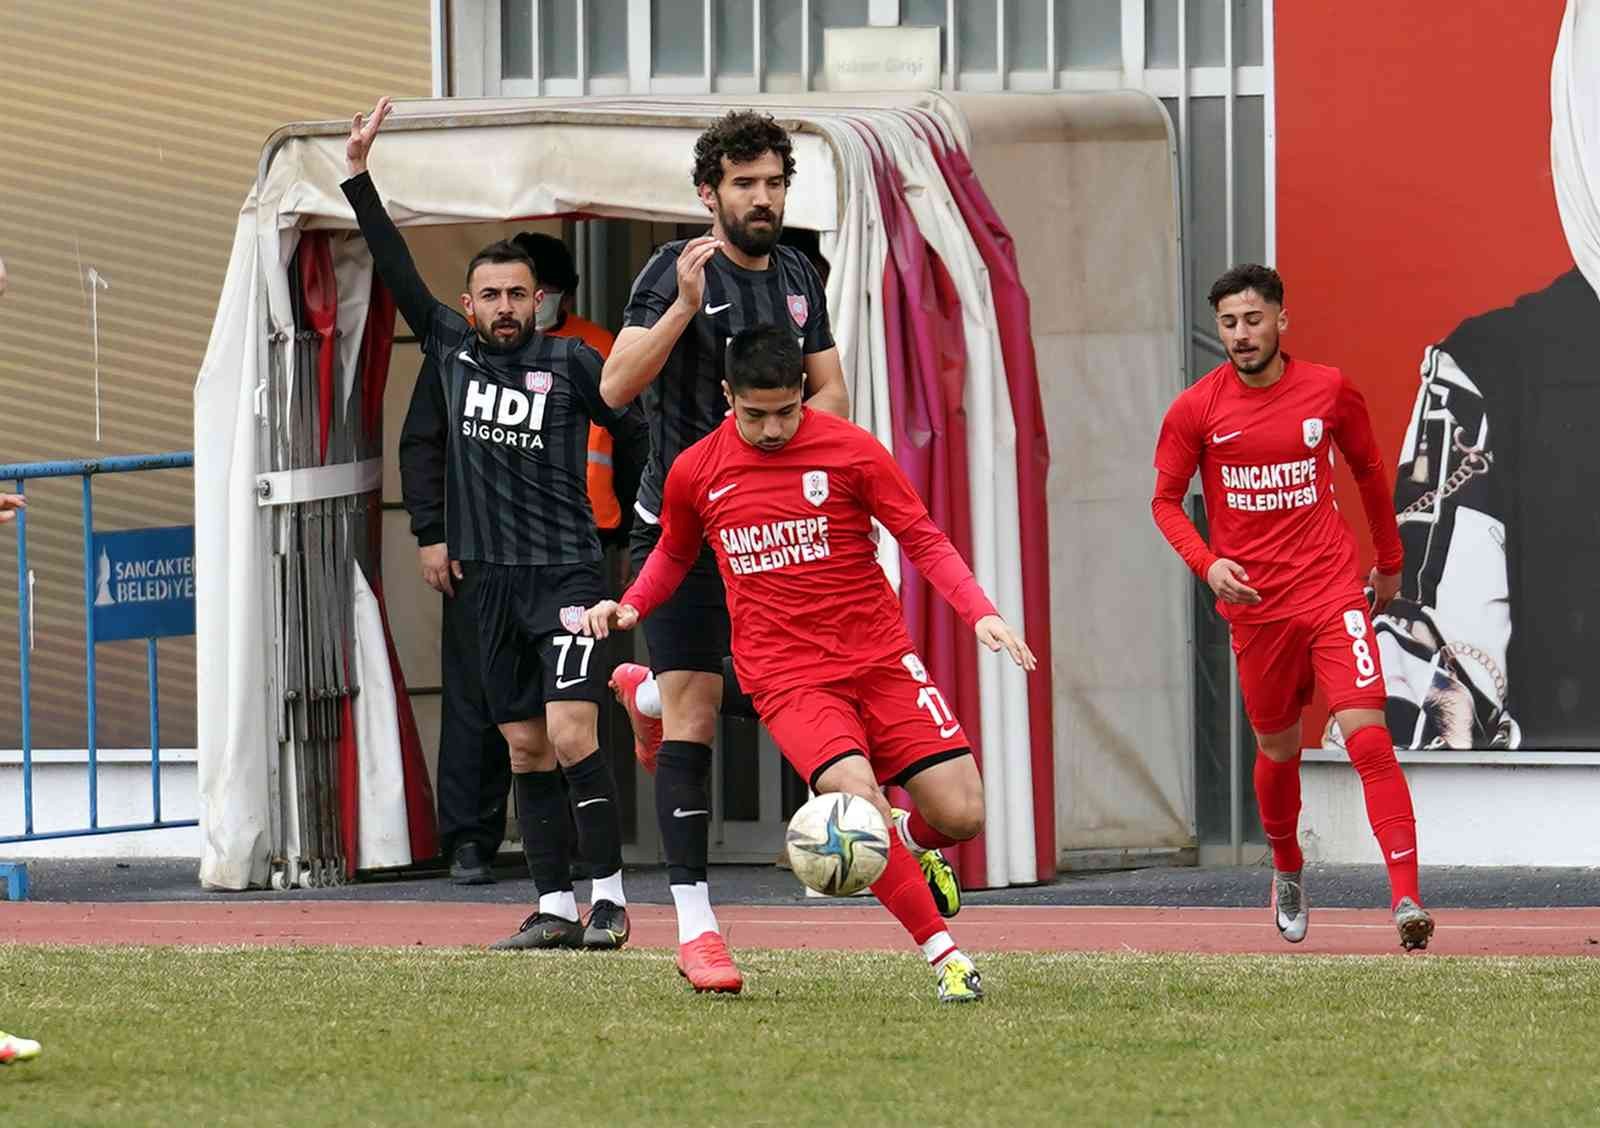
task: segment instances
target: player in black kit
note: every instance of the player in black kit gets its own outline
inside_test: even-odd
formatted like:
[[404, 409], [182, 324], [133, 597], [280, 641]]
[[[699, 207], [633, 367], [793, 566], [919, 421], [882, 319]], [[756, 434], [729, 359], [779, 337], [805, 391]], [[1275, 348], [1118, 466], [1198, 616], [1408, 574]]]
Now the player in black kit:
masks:
[[[600, 388], [609, 403], [626, 404], [642, 396], [651, 432], [651, 456], [640, 485], [630, 552], [637, 569], [659, 538], [660, 497], [667, 470], [677, 455], [719, 425], [728, 410], [721, 390], [725, 344], [735, 333], [759, 325], [786, 325], [797, 335], [804, 356], [807, 407], [846, 416], [848, 399], [818, 272], [797, 249], [779, 244], [786, 192], [795, 168], [790, 137], [771, 117], [745, 111], [729, 113], [704, 132], [695, 145], [693, 181], [713, 221], [708, 235], [662, 245], [636, 278], [620, 334], [605, 365]], [[710, 806], [709, 771], [730, 632], [722, 583], [708, 547], [680, 588], [644, 625], [659, 690], [664, 738], [656, 759], [656, 806], [679, 925], [679, 969], [697, 990], [736, 992], [743, 986], [710, 906], [706, 874]], [[631, 717], [637, 713], [632, 693], [626, 695]]]
[[[368, 153], [391, 104], [385, 97], [367, 119], [356, 114], [346, 148], [350, 178], [342, 184], [381, 277], [443, 383], [449, 414], [446, 517], [449, 557], [462, 562], [456, 597], [466, 600], [476, 618], [485, 698], [510, 748], [524, 848], [540, 902], [516, 934], [494, 945], [502, 948], [620, 947], [630, 932], [621, 881], [621, 834], [615, 780], [598, 747], [597, 720], [607, 676], [590, 640], [579, 632], [582, 610], [606, 594], [601, 551], [586, 490], [588, 430], [592, 419], [612, 431], [622, 467], [642, 465], [649, 440], [639, 411], [612, 407], [600, 391], [601, 357], [580, 340], [546, 337], [532, 327], [540, 293], [531, 260], [510, 242], [493, 243], [476, 254], [466, 272], [465, 316], [431, 296], [366, 172]], [[581, 848], [597, 872], [588, 922], [579, 922], [570, 874], [570, 825], [565, 775]]]

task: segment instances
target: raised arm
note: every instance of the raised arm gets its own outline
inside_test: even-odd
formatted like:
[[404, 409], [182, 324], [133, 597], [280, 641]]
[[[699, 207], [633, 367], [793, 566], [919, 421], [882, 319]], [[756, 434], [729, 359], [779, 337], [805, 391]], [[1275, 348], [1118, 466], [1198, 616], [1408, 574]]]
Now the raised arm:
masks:
[[340, 185], [354, 211], [356, 220], [372, 254], [376, 270], [395, 298], [397, 308], [413, 332], [426, 346], [441, 312], [451, 318], [456, 316], [430, 293], [417, 270], [403, 238], [386, 211], [368, 172], [367, 158], [378, 131], [391, 108], [391, 100], [384, 96], [368, 118], [358, 112], [353, 119], [347, 146], [347, 169], [350, 177]]
[[663, 247], [651, 258], [637, 277], [624, 317], [624, 327], [617, 337], [602, 370], [601, 393], [606, 402], [616, 408], [630, 403], [658, 376], [677, 341], [692, 320], [704, 297], [704, 266], [722, 245], [710, 235], [688, 241], [675, 256]]

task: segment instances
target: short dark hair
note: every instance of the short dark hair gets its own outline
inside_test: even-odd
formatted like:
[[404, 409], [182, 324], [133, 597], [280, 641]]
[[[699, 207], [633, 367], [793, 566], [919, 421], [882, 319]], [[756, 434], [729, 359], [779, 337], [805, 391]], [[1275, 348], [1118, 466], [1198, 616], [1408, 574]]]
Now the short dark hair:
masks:
[[472, 276], [478, 266], [487, 263], [499, 264], [508, 263], [520, 263], [527, 266], [537, 288], [539, 279], [538, 272], [532, 259], [511, 240], [499, 240], [484, 247], [475, 254], [468, 264], [465, 275], [465, 288], [470, 292]]
[[536, 279], [541, 286], [547, 285], [567, 293], [573, 292], [577, 286], [578, 278], [571, 251], [562, 239], [540, 232], [523, 232], [512, 238], [511, 242], [528, 256], [533, 263]]
[[790, 389], [802, 386], [805, 378], [803, 357], [799, 343], [791, 330], [775, 325], [758, 325], [739, 332], [730, 339], [725, 353], [725, 378], [735, 394], [751, 390]]
[[781, 158], [785, 185], [789, 183], [795, 170], [791, 140], [787, 131], [770, 115], [763, 115], [750, 110], [728, 112], [700, 136], [695, 145], [692, 179], [697, 189], [702, 183], [718, 189], [724, 175], [723, 158], [735, 163], [749, 163], [769, 151]]
[[1245, 263], [1233, 266], [1218, 278], [1209, 291], [1208, 300], [1214, 311], [1223, 298], [1252, 289], [1267, 301], [1282, 306], [1285, 287], [1277, 271], [1270, 267], [1254, 263]]

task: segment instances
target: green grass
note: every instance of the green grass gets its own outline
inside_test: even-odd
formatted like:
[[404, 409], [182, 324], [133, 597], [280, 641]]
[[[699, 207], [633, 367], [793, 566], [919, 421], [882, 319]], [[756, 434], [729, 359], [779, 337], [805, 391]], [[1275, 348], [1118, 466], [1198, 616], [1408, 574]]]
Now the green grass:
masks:
[[744, 952], [745, 997], [695, 997], [682, 987], [665, 952], [496, 954], [448, 950], [287, 950], [0, 947], [0, 1025], [44, 1042], [40, 1059], [0, 1070], [0, 1125], [317, 1125], [594, 1124], [790, 1125], [879, 1123], [901, 1128], [967, 1125], [1590, 1123], [1600, 1122], [1600, 960], [1064, 955], [994, 955], [982, 960], [989, 1000], [974, 1008], [937, 1007], [928, 970], [913, 956], [808, 952]]

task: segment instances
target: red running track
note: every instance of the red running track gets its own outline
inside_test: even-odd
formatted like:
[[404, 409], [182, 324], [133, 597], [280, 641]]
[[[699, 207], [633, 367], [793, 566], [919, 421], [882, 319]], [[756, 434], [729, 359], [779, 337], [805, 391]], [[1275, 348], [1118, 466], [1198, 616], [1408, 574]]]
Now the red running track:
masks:
[[[240, 901], [232, 902], [0, 903], [0, 943], [99, 945], [208, 945], [481, 946], [516, 929], [525, 911], [517, 906], [429, 902], [319, 901]], [[951, 929], [968, 951], [1102, 951], [1248, 953], [1398, 954], [1396, 933], [1387, 913], [1377, 910], [1316, 909], [1308, 940], [1293, 949], [1277, 938], [1266, 909], [1204, 909], [1028, 906], [966, 908]], [[1565, 909], [1438, 910], [1438, 929], [1429, 953], [1444, 955], [1600, 955], [1600, 908]], [[720, 906], [718, 916], [735, 948], [910, 950], [910, 943], [890, 915], [875, 905]], [[676, 945], [673, 911], [664, 905], [633, 905], [633, 945], [657, 949]]]

